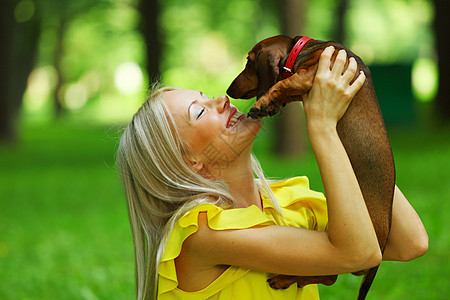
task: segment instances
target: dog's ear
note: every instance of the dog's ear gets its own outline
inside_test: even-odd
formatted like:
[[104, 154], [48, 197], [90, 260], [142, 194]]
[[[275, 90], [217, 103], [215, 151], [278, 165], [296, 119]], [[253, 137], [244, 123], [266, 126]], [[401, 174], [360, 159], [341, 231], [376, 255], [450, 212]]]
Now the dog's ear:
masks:
[[271, 44], [263, 48], [260, 52], [257, 59], [257, 67], [256, 72], [258, 80], [257, 97], [258, 99], [262, 96], [277, 82], [282, 79], [281, 76], [280, 68], [282, 60], [284, 59], [285, 53], [279, 45], [275, 44]]
[[282, 79], [281, 77], [282, 71], [282, 62], [286, 54], [282, 49], [277, 47], [272, 47], [276, 49], [274, 49], [269, 53], [268, 58], [268, 63], [270, 67], [269, 69], [271, 73], [272, 74], [270, 74], [273, 80], [272, 85], [276, 83], [278, 81]]

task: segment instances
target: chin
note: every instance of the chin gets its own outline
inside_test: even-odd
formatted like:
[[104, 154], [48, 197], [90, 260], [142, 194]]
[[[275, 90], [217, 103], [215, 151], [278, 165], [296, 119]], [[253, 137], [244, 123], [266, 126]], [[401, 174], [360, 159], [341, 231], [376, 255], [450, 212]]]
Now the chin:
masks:
[[259, 128], [260, 130], [263, 124], [261, 119], [257, 119], [247, 118], [245, 121], [248, 126], [252, 126], [253, 127], [258, 128], [258, 132], [259, 130]]
[[257, 133], [261, 130], [262, 126], [262, 121], [260, 120], [256, 120], [249, 118], [241, 122], [244, 124], [240, 124], [242, 129], [248, 130], [250, 135], [252, 135], [256, 137]]
[[261, 120], [248, 119], [248, 122], [244, 122], [246, 123], [241, 126], [247, 129], [245, 130], [248, 130], [248, 136], [249, 140], [251, 139], [252, 144], [257, 135], [261, 129], [263, 124]]

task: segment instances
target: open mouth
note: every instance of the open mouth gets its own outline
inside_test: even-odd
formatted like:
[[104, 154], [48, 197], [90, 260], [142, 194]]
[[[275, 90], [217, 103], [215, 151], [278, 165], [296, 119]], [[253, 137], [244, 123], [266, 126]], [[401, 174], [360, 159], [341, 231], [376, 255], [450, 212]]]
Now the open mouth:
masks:
[[230, 128], [233, 127], [243, 119], [247, 116], [246, 115], [240, 112], [234, 107], [230, 109], [232, 110], [231, 111], [227, 122], [226, 128]]

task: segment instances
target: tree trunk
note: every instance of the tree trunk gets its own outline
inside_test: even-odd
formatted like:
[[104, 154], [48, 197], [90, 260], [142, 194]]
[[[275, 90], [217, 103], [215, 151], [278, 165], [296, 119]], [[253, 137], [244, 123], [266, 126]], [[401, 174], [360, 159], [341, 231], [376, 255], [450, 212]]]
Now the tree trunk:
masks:
[[446, 121], [450, 120], [450, 87], [449, 83], [450, 77], [450, 58], [449, 54], [450, 50], [450, 19], [448, 15], [450, 12], [450, 1], [446, 0], [433, 0], [435, 7], [435, 16], [434, 25], [436, 40], [436, 48], [438, 59], [439, 85], [436, 100], [436, 112], [440, 119]]
[[0, 1], [0, 89], [1, 93], [0, 100], [0, 140], [9, 141], [16, 139], [16, 124], [18, 115], [22, 102], [23, 95], [26, 89], [28, 77], [34, 66], [38, 49], [38, 44], [40, 33], [40, 19], [36, 13], [31, 19], [22, 23], [17, 23], [14, 18], [14, 12], [16, 1], [10, 0]]
[[56, 71], [56, 76], [55, 91], [53, 97], [53, 103], [55, 115], [56, 119], [62, 116], [63, 110], [61, 95], [61, 89], [64, 83], [63, 78], [61, 63], [63, 57], [64, 47], [64, 37], [66, 25], [66, 21], [60, 18], [58, 25], [55, 44], [54, 57], [54, 67]]
[[[307, 143], [307, 136], [305, 126], [305, 118], [302, 104], [298, 102], [292, 102], [285, 107], [277, 121], [276, 152], [280, 155], [286, 156], [301, 155], [303, 154]], [[280, 16], [282, 31], [282, 33], [288, 36], [293, 37], [300, 35], [306, 35], [303, 31], [304, 25], [302, 20], [305, 20], [304, 11], [306, 7], [307, 0], [279, 0], [280, 6]]]
[[345, 18], [348, 7], [348, 0], [338, 0], [336, 15], [337, 18], [336, 23], [335, 31], [333, 39], [337, 42], [341, 44], [345, 45], [346, 41]]
[[11, 76], [13, 68], [14, 38], [14, 30], [15, 26], [14, 15], [14, 1], [10, 0], [0, 1], [0, 44], [2, 45], [0, 48], [0, 140], [5, 141], [14, 139], [15, 135], [15, 112], [13, 112], [12, 93], [11, 87], [13, 83], [12, 76]]
[[161, 34], [159, 30], [158, 21], [159, 9], [160, 11], [158, 0], [141, 0], [139, 4], [139, 10], [141, 15], [141, 19], [140, 30], [144, 38], [146, 47], [146, 67], [150, 83], [156, 81], [160, 79], [160, 72], [159, 65], [161, 54]]
[[14, 108], [16, 112], [19, 111], [22, 104], [22, 99], [27, 87], [28, 77], [36, 64], [41, 27], [41, 19], [37, 11], [31, 19], [25, 22], [16, 24], [16, 32], [14, 40], [14, 60], [13, 79], [14, 83], [13, 87], [13, 98]]

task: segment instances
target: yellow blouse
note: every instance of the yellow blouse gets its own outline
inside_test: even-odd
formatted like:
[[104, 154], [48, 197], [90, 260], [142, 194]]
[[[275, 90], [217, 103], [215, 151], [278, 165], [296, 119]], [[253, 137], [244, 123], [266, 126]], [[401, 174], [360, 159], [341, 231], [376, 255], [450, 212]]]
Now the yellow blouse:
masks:
[[187, 213], [177, 222], [169, 239], [162, 262], [159, 267], [158, 299], [221, 299], [291, 299], [304, 300], [319, 299], [317, 285], [309, 285], [303, 288], [297, 288], [296, 284], [291, 285], [287, 290], [273, 290], [266, 281], [272, 276], [268, 273], [235, 266], [231, 266], [227, 269], [214, 281], [204, 289], [194, 292], [186, 292], [176, 287], [178, 283], [174, 259], [180, 254], [184, 240], [198, 230], [198, 212], [207, 212], [208, 227], [215, 230], [238, 229], [248, 228], [258, 225], [279, 225], [301, 227], [321, 231], [325, 230], [327, 223], [327, 210], [325, 198], [323, 194], [309, 189], [309, 182], [307, 177], [296, 177], [272, 184], [270, 186], [284, 214], [284, 218], [280, 219], [276, 213], [270, 201], [262, 197], [263, 210], [262, 211], [255, 205], [245, 208], [223, 209], [211, 204], [202, 204]]

